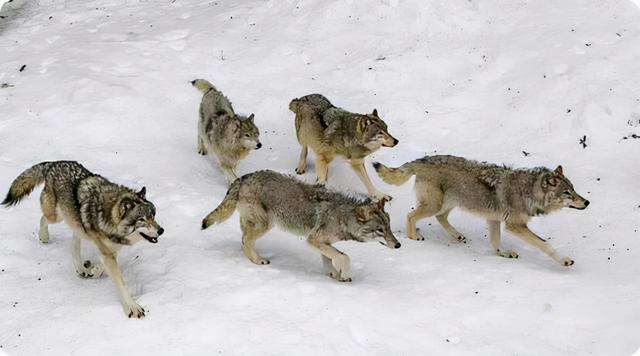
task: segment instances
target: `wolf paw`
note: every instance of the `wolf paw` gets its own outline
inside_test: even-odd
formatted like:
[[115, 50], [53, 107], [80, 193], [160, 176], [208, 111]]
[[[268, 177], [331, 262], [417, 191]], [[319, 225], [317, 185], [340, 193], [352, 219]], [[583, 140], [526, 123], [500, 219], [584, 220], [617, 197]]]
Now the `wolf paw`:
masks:
[[458, 235], [456, 238], [458, 242], [463, 243], [467, 243], [467, 241], [466, 237], [462, 235]]
[[96, 264], [89, 260], [86, 260], [81, 268], [76, 269], [77, 274], [82, 278], [98, 278], [102, 275], [104, 271], [104, 267], [100, 264]]
[[352, 278], [348, 277], [341, 277], [339, 273], [331, 272], [327, 275], [334, 279], [340, 282], [352, 282]]
[[136, 318], [140, 319], [145, 317], [145, 311], [141, 306], [136, 303], [131, 303], [133, 304], [129, 304], [123, 305], [123, 309], [126, 316], [127, 314], [128, 318]]
[[266, 265], [270, 264], [270, 260], [260, 257], [259, 257], [254, 260], [251, 261], [254, 263], [260, 265]]
[[43, 231], [42, 228], [39, 232], [38, 236], [40, 241], [45, 244], [49, 242], [49, 236], [48, 231]]
[[568, 257], [563, 257], [565, 258], [561, 259], [560, 263], [565, 266], [570, 266], [574, 264], [575, 263], [572, 259]]
[[507, 258], [516, 258], [516, 259], [520, 256], [515, 251], [509, 250], [505, 250], [497, 249], [496, 252], [499, 256]]
[[295, 171], [296, 174], [301, 175], [305, 173], [306, 171], [306, 169], [302, 168], [296, 168]]
[[415, 233], [415, 236], [407, 235], [408, 238], [417, 241], [424, 241], [425, 239], [417, 230]]
[[347, 276], [350, 275], [350, 258], [346, 255], [341, 255], [331, 260], [331, 267], [329, 271], [329, 274], [332, 278], [342, 282], [350, 282], [351, 278]]

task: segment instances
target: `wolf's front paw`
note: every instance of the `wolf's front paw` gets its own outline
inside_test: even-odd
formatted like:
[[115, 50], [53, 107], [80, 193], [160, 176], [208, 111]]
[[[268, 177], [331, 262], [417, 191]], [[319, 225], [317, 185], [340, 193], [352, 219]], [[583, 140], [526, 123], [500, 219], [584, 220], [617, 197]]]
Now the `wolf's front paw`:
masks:
[[331, 267], [329, 274], [332, 278], [342, 282], [350, 282], [351, 278], [349, 277], [350, 273], [350, 258], [346, 255], [341, 255], [331, 260]]
[[123, 309], [126, 315], [130, 318], [136, 318], [140, 319], [145, 317], [145, 311], [141, 306], [134, 302], [135, 303], [127, 304], [123, 305]]
[[515, 251], [509, 250], [497, 249], [496, 252], [499, 256], [507, 258], [516, 258], [516, 259], [520, 256]]
[[566, 266], [570, 266], [574, 264], [575, 263], [572, 259], [568, 257], [564, 257], [559, 261], [561, 265]]
[[341, 273], [334, 272], [332, 272], [328, 274], [330, 277], [340, 282], [352, 282], [352, 278], [348, 277], [343, 277], [339, 274]]
[[40, 242], [45, 244], [49, 242], [49, 235], [48, 231], [44, 229], [40, 229], [38, 234]]
[[261, 265], [266, 265], [270, 264], [270, 260], [264, 258], [260, 258], [254, 263]]
[[457, 241], [461, 243], [467, 243], [467, 241], [466, 237], [462, 235], [458, 235], [456, 238]]
[[96, 264], [89, 260], [86, 260], [81, 268], [75, 269], [78, 275], [83, 278], [98, 278], [104, 273], [104, 268], [102, 264]]
[[417, 241], [423, 241], [426, 239], [417, 231], [416, 231], [414, 236], [407, 234], [407, 237], [410, 239]]
[[304, 168], [296, 168], [295, 171], [296, 174], [301, 175], [305, 173], [306, 171], [306, 169]]

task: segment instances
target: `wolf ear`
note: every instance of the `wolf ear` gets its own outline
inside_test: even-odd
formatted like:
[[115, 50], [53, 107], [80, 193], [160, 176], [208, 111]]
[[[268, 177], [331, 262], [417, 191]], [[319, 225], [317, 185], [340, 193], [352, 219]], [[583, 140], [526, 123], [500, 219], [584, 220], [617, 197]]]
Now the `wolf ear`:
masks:
[[384, 211], [385, 204], [387, 201], [387, 199], [383, 198], [382, 198], [377, 201], [376, 206], [380, 211]]
[[377, 109], [375, 108], [374, 107], [372, 114], [372, 116], [379, 118]]
[[356, 217], [357, 220], [362, 223], [367, 221], [371, 219], [371, 209], [368, 204], [367, 205], [363, 205], [357, 206], [354, 210]]
[[555, 175], [561, 177], [563, 176], [563, 169], [561, 165], [558, 165], [556, 169], [554, 171]]
[[147, 187], [143, 186], [140, 191], [135, 194], [141, 199], [146, 200], [146, 188]]
[[135, 204], [132, 200], [128, 198], [123, 198], [120, 204], [119, 212], [121, 220], [124, 217], [128, 211], [132, 209], [135, 205]]
[[250, 122], [253, 122], [254, 120], [254, 115], [253, 113], [246, 119]]

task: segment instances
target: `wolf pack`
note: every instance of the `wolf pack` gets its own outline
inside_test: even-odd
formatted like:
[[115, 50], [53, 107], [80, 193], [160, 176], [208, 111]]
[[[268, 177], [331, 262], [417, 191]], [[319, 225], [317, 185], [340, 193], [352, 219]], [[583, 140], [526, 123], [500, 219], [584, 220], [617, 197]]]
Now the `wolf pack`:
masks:
[[[301, 174], [307, 171], [308, 151], [312, 150], [315, 157], [316, 184], [308, 184], [292, 176], [269, 170], [261, 170], [238, 177], [236, 165], [252, 151], [261, 148], [260, 133], [252, 114], [247, 116], [238, 115], [227, 97], [207, 80], [197, 79], [190, 83], [203, 94], [199, 110], [197, 149], [199, 154], [214, 156], [229, 183], [228, 191], [220, 204], [200, 222], [203, 230], [220, 223], [231, 217], [235, 211], [239, 212], [243, 252], [250, 261], [259, 265], [270, 264], [255, 249], [255, 242], [275, 225], [292, 233], [306, 237], [307, 243], [321, 255], [326, 274], [337, 281], [351, 282], [350, 257], [332, 245], [339, 241], [378, 242], [393, 250], [401, 247], [390, 226], [390, 217], [384, 205], [393, 198], [375, 188], [367, 172], [365, 158], [382, 147], [394, 147], [400, 142], [390, 134], [387, 125], [375, 109], [366, 114], [354, 113], [335, 106], [324, 95], [312, 94], [291, 100], [289, 108], [295, 115], [295, 132], [302, 151], [294, 173]], [[573, 260], [555, 250], [547, 241], [530, 230], [527, 225], [531, 218], [564, 208], [585, 209], [590, 203], [578, 194], [560, 166], [552, 170], [544, 167], [519, 169], [447, 155], [434, 155], [417, 159], [394, 169], [376, 161], [371, 165], [385, 183], [400, 186], [415, 176], [416, 206], [407, 213], [405, 235], [412, 240], [425, 240], [416, 227], [418, 219], [434, 217], [454, 241], [465, 243], [467, 238], [448, 222], [448, 215], [456, 207], [486, 219], [489, 240], [496, 255], [508, 258], [518, 258], [518, 253], [501, 245], [501, 227], [548, 255], [564, 267], [574, 265]], [[48, 225], [64, 221], [72, 231], [72, 260], [77, 274], [83, 278], [98, 278], [105, 272], [116, 284], [125, 316], [142, 319], [146, 313], [128, 291], [117, 261], [119, 248], [144, 240], [154, 245], [165, 231], [155, 220], [156, 208], [146, 197], [146, 187], [136, 190], [114, 183], [73, 161], [40, 162], [21, 173], [13, 182], [2, 204], [8, 207], [18, 203], [39, 185], [45, 183], [39, 199], [42, 213], [38, 235], [42, 244], [49, 241]], [[347, 160], [369, 193], [366, 197], [326, 188], [329, 163], [337, 157]], [[92, 241], [101, 254], [101, 262], [82, 259], [81, 241]]]

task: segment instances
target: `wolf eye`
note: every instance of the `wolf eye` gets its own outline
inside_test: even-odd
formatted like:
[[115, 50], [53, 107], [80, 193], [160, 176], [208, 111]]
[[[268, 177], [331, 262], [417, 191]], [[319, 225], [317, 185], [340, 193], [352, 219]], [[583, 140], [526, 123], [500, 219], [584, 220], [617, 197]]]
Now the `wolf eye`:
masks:
[[571, 195], [573, 194], [569, 191], [564, 191], [563, 194], [566, 195]]
[[251, 136], [249, 134], [245, 134], [245, 137], [248, 138]]
[[380, 228], [379, 228], [375, 231], [380, 234], [384, 234], [384, 229]]

